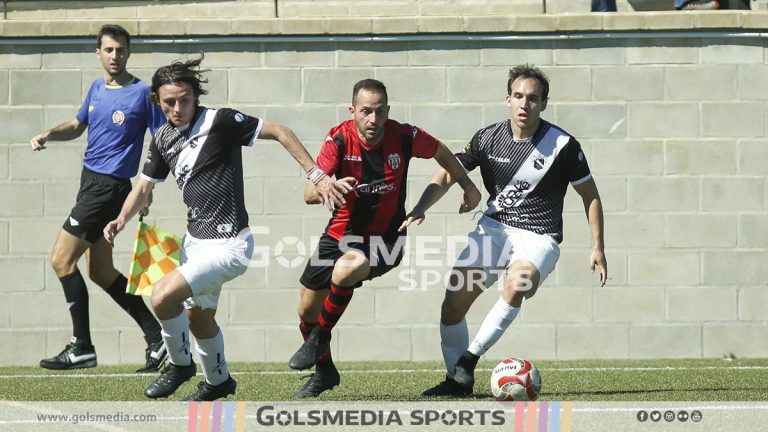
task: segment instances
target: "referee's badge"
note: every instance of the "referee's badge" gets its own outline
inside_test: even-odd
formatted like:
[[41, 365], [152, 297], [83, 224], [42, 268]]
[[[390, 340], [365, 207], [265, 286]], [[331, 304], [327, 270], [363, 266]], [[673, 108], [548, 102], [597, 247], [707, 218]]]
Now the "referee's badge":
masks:
[[118, 125], [122, 125], [124, 123], [125, 119], [125, 114], [121, 111], [117, 110], [119, 111], [114, 111], [112, 115], [112, 122]]
[[399, 154], [395, 153], [391, 153], [388, 157], [387, 161], [389, 166], [392, 170], [397, 170], [400, 166], [401, 159]]

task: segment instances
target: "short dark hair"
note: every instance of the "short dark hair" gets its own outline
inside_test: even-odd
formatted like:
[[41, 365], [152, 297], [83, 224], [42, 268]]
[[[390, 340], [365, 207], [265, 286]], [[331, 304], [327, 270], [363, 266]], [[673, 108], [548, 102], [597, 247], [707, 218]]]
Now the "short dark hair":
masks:
[[180, 83], [186, 83], [190, 85], [193, 91], [196, 104], [199, 104], [199, 96], [209, 93], [202, 88], [202, 84], [207, 83], [207, 79], [203, 77], [203, 73], [208, 72], [210, 69], [199, 69], [204, 55], [201, 51], [199, 59], [189, 60], [185, 62], [177, 61], [157, 69], [152, 78], [150, 100], [155, 103], [159, 103], [157, 93], [160, 87], [167, 84]]
[[542, 87], [542, 100], [547, 100], [549, 91], [549, 79], [538, 67], [528, 64], [519, 65], [509, 70], [509, 77], [507, 85], [507, 91], [508, 95], [511, 95], [513, 82], [520, 77], [532, 78], [538, 80]]
[[102, 26], [98, 33], [97, 38], [97, 48], [101, 48], [103, 36], [107, 35], [115, 39], [121, 37], [125, 38], [127, 46], [130, 50], [130, 36], [127, 30], [120, 25], [112, 24], [107, 24]]
[[372, 92], [377, 92], [383, 94], [385, 100], [385, 104], [388, 104], [388, 97], [386, 87], [381, 81], [374, 79], [368, 78], [370, 79], [364, 79], [356, 83], [353, 88], [352, 105], [354, 105], [356, 97], [359, 91], [363, 89]]

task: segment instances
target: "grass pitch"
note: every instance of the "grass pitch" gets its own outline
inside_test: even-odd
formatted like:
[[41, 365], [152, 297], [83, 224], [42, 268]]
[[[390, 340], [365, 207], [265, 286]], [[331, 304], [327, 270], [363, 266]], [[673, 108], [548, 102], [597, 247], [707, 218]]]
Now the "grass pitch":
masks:
[[[541, 370], [543, 386], [538, 400], [572, 401], [768, 401], [768, 359], [752, 360], [728, 360], [582, 361], [538, 361], [534, 364]], [[142, 391], [157, 375], [132, 373], [136, 366], [98, 366], [75, 371], [55, 372], [35, 367], [0, 367], [0, 400], [37, 401], [146, 401]], [[341, 385], [317, 398], [321, 401], [390, 401], [435, 400], [420, 397], [422, 391], [442, 381], [445, 373], [441, 362], [340, 362]], [[285, 364], [263, 363], [232, 363], [229, 368], [238, 383], [237, 401], [292, 401], [291, 393], [303, 385], [309, 373], [291, 371]], [[475, 394], [464, 401], [492, 400], [488, 378], [495, 361], [480, 361], [476, 375]], [[177, 400], [194, 391], [202, 377], [199, 373], [197, 378], [183, 385], [169, 400]]]

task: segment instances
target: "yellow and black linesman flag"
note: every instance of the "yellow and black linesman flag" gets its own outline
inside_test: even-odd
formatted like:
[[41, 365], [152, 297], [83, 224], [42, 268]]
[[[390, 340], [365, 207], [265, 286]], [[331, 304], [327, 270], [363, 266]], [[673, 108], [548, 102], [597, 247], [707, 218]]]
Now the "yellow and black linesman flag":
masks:
[[179, 265], [179, 252], [181, 245], [181, 239], [174, 234], [144, 223], [140, 217], [133, 253], [130, 272], [126, 292], [135, 295], [151, 295], [153, 284], [160, 280], [163, 276], [174, 270]]

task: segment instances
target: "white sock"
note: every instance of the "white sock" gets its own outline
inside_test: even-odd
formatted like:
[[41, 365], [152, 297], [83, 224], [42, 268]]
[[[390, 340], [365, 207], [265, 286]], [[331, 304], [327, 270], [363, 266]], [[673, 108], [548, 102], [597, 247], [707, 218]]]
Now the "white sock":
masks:
[[455, 366], [459, 359], [465, 352], [469, 343], [468, 336], [468, 328], [465, 318], [458, 323], [453, 325], [448, 325], [440, 324], [441, 348], [448, 376], [453, 377], [455, 373]]
[[220, 328], [217, 335], [210, 339], [195, 339], [197, 352], [198, 352], [203, 373], [207, 382], [212, 385], [217, 385], [222, 383], [229, 378], [229, 373], [226, 361], [224, 355], [224, 340]]
[[468, 350], [472, 353], [478, 356], [482, 356], [495, 344], [519, 313], [520, 309], [507, 304], [501, 296], [488, 313], [485, 318], [476, 336], [470, 345]]
[[167, 349], [170, 360], [173, 364], [180, 366], [186, 366], [190, 364], [192, 359], [190, 351], [189, 330], [189, 322], [184, 310], [177, 317], [167, 320], [159, 320], [161, 328], [161, 335]]

